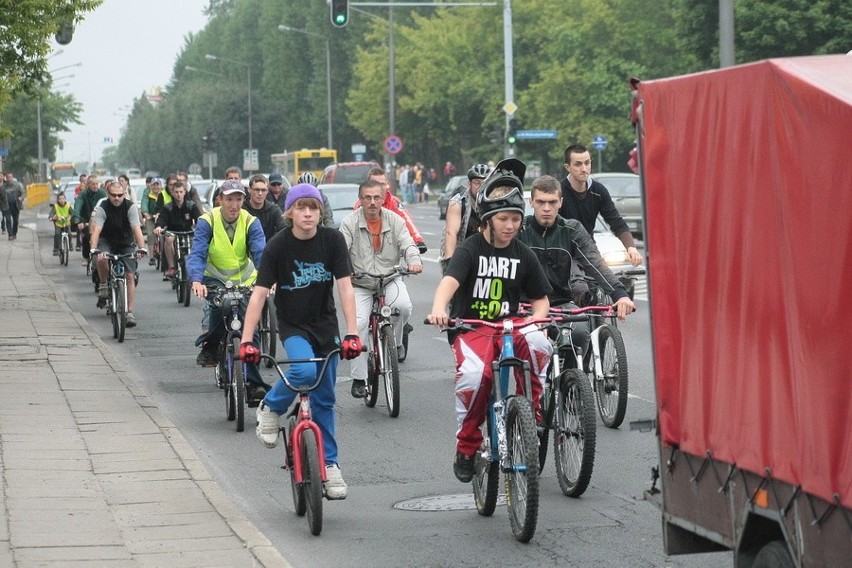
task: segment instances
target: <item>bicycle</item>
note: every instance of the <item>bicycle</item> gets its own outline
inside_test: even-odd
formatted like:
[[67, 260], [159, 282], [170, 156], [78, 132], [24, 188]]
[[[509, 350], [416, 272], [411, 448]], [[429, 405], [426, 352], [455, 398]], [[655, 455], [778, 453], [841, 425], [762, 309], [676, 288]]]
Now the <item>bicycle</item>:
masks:
[[[258, 325], [257, 332], [260, 338], [260, 346], [261, 352], [269, 355], [274, 359], [277, 352], [277, 320], [274, 302], [274, 290], [270, 290], [265, 302]], [[272, 362], [266, 359], [266, 364], [267, 368], [271, 368]]]
[[[291, 490], [295, 511], [298, 516], [306, 516], [312, 535], [321, 534], [323, 520], [322, 503], [324, 482], [326, 481], [326, 466], [322, 434], [318, 426], [312, 419], [309, 393], [319, 387], [324, 377], [328, 363], [332, 357], [340, 353], [340, 349], [336, 348], [324, 357], [278, 361], [273, 357], [265, 353], [261, 354], [261, 359], [274, 368], [287, 387], [298, 394], [292, 411], [288, 413], [287, 428], [280, 427], [280, 431], [285, 442], [285, 464], [281, 467], [290, 471]], [[315, 382], [310, 385], [296, 386], [292, 384], [279, 365], [295, 363], [323, 363]]]
[[173, 248], [174, 246], [174, 262], [175, 274], [172, 278], [172, 287], [176, 291], [178, 303], [182, 303], [185, 307], [189, 307], [191, 300], [191, 286], [188, 280], [188, 274], [186, 266], [186, 259], [189, 255], [191, 251], [192, 239], [194, 235], [194, 231], [164, 231], [163, 235], [167, 238], [170, 236], [174, 237]]
[[[143, 255], [148, 253], [145, 249], [139, 249], [134, 253], [115, 254], [92, 248], [90, 252], [90, 264], [94, 264], [96, 255], [103, 254], [108, 263], [108, 279], [107, 284], [109, 291], [106, 303], [107, 314], [112, 318], [113, 336], [120, 342], [124, 342], [127, 320], [127, 306], [128, 302], [126, 272], [125, 266], [121, 259], [133, 258], [138, 253]], [[96, 268], [92, 275], [97, 276]]]
[[[477, 512], [483, 516], [491, 516], [496, 509], [500, 471], [505, 473], [506, 500], [513, 534], [519, 542], [529, 542], [534, 535], [537, 522], [539, 498], [539, 470], [538, 439], [531, 393], [530, 364], [514, 356], [514, 321], [510, 319], [495, 322], [472, 319], [451, 319], [446, 331], [476, 331], [477, 327], [484, 326], [501, 331], [502, 345], [500, 356], [491, 363], [494, 378], [485, 421], [481, 427], [484, 442], [474, 456], [474, 473], [472, 484]], [[523, 375], [524, 394], [510, 394], [509, 389], [509, 377], [512, 372]], [[552, 324], [559, 317], [532, 319], [528, 324]]]
[[583, 372], [584, 359], [583, 346], [573, 344], [570, 322], [594, 321], [596, 312], [612, 309], [601, 305], [564, 311], [555, 309], [550, 312], [561, 316], [560, 322], [549, 326], [548, 337], [554, 349], [542, 395], [542, 430], [539, 437], [539, 465], [542, 470], [547, 457], [549, 431], [553, 430], [554, 459], [558, 482], [563, 493], [570, 497], [580, 497], [588, 487], [594, 466], [596, 443], [595, 403], [591, 384]]
[[384, 289], [387, 280], [394, 276], [416, 274], [401, 268], [396, 268], [392, 272], [384, 274], [375, 274], [360, 272], [352, 274], [354, 279], [370, 277], [378, 280], [378, 288], [373, 294], [368, 333], [370, 340], [370, 347], [368, 351], [365, 405], [371, 408], [375, 406], [379, 390], [379, 376], [383, 379], [389, 417], [398, 417], [400, 410], [400, 388], [398, 351], [394, 331], [393, 320], [400, 316], [399, 310], [387, 305]]
[[61, 266], [68, 266], [71, 248], [70, 237], [70, 227], [64, 227], [61, 231], [60, 239], [59, 258]]
[[226, 417], [228, 421], [235, 421], [236, 432], [244, 432], [245, 424], [246, 390], [246, 365], [239, 358], [242, 325], [241, 304], [248, 301], [253, 290], [253, 286], [236, 286], [232, 281], [227, 281], [224, 286], [207, 286], [208, 298], [217, 307], [222, 308], [226, 333], [219, 345], [219, 362], [214, 369], [218, 387], [224, 390]]

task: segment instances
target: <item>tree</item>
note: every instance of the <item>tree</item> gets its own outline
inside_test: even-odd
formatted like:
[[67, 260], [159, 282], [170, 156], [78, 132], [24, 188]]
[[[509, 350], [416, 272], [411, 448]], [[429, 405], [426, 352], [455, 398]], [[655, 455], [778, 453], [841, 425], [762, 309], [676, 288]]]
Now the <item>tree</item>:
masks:
[[[51, 48], [51, 39], [60, 28], [70, 22], [79, 22], [85, 13], [94, 10], [104, 0], [27, 0], [25, 1], [5, 1], [0, 4], [0, 55], [0, 112], [9, 104], [14, 96], [22, 91], [32, 95], [48, 80], [46, 58]], [[8, 137], [9, 131], [0, 123], [0, 137]]]

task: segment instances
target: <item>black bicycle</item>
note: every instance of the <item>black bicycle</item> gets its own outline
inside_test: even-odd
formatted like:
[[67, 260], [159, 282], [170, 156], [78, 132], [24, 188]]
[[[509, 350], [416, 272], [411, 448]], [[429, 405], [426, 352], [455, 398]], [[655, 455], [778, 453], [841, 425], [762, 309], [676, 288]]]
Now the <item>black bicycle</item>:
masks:
[[194, 235], [194, 231], [165, 231], [163, 234], [166, 238], [170, 236], [174, 237], [173, 245], [174, 249], [174, 262], [175, 274], [171, 279], [173, 288], [176, 292], [178, 303], [182, 303], [186, 308], [190, 305], [192, 293], [191, 289], [191, 285], [188, 281], [188, 274], [186, 266], [186, 261], [191, 251], [192, 240]]
[[[120, 342], [124, 342], [127, 321], [128, 305], [127, 278], [125, 266], [121, 259], [133, 258], [136, 254], [147, 255], [147, 249], [139, 249], [133, 253], [117, 254], [101, 251], [93, 248], [90, 252], [90, 263], [94, 263], [97, 255], [103, 254], [108, 263], [108, 284], [109, 293], [106, 303], [107, 314], [111, 317], [113, 329], [113, 336]], [[93, 270], [93, 274], [97, 274], [97, 270]]]

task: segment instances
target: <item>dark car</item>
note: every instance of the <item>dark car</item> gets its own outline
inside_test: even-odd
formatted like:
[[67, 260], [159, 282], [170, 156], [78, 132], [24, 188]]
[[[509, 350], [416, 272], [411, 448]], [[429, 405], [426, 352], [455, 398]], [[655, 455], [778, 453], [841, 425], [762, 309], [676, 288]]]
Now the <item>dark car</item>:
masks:
[[640, 180], [639, 176], [631, 173], [598, 173], [590, 176], [602, 184], [608, 189], [618, 211], [626, 222], [631, 233], [640, 239], [644, 238], [644, 230]]
[[367, 161], [365, 162], [343, 162], [330, 165], [324, 169], [320, 180], [320, 184], [333, 184], [351, 183], [360, 184], [366, 180], [368, 172], [374, 168], [382, 168], [376, 161]]
[[467, 186], [468, 179], [466, 175], [452, 176], [446, 186], [443, 192], [438, 199], [439, 215], [439, 219], [443, 220], [445, 219], [449, 203], [452, 197], [464, 190]]

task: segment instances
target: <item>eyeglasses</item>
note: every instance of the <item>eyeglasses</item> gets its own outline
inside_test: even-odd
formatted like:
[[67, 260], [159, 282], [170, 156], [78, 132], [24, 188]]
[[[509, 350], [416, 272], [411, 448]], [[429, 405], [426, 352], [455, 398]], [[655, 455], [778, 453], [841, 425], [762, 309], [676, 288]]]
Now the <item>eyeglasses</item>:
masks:
[[383, 201], [384, 197], [382, 196], [362, 196], [364, 197], [360, 197], [360, 200], [364, 202], [375, 202], [377, 203]]

